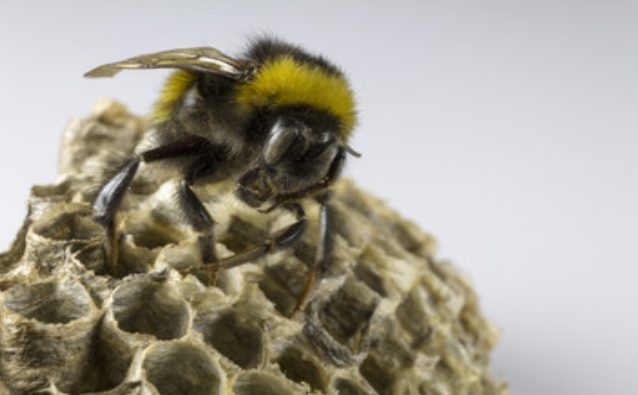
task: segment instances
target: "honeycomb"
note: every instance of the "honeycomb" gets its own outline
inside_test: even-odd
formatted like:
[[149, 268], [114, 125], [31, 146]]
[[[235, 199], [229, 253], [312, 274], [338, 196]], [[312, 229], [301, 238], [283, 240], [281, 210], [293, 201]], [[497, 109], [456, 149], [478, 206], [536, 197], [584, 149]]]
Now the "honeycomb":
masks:
[[[72, 121], [63, 135], [59, 180], [56, 184], [32, 187], [27, 217], [10, 250], [0, 255], [0, 393], [31, 394], [293, 395], [297, 394], [384, 395], [506, 394], [506, 385], [489, 374], [489, 353], [496, 341], [496, 331], [481, 314], [475, 293], [451, 265], [434, 258], [434, 239], [346, 179], [335, 186], [336, 233], [334, 262], [301, 313], [291, 314], [313, 259], [318, 231], [318, 204], [303, 201], [311, 225], [302, 241], [294, 247], [220, 273], [214, 282], [177, 270], [198, 264], [195, 234], [183, 224], [172, 203], [177, 181], [168, 167], [142, 166], [120, 211], [121, 253], [116, 274], [112, 275], [104, 258], [105, 231], [93, 220], [90, 203], [96, 192], [100, 169], [108, 167], [114, 152], [131, 156], [151, 125], [143, 118], [132, 115], [119, 103], [104, 100], [96, 105], [91, 116]], [[226, 257], [261, 242], [270, 233], [294, 220], [287, 212], [259, 213], [232, 199], [231, 185], [217, 185], [197, 190], [218, 224], [218, 253]]]

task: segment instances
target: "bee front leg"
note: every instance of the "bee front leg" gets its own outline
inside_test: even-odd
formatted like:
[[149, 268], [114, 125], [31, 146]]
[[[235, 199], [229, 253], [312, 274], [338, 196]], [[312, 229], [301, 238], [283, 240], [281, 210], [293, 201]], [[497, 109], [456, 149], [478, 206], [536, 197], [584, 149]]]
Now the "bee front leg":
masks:
[[108, 240], [108, 263], [110, 272], [116, 275], [119, 249], [119, 238], [115, 219], [118, 208], [139, 166], [140, 161], [139, 157], [129, 160], [119, 168], [116, 174], [103, 185], [93, 203], [92, 206], [95, 213], [95, 220], [105, 228]]
[[105, 228], [108, 240], [108, 263], [111, 274], [117, 275], [120, 235], [118, 234], [116, 216], [120, 205], [138, 169], [141, 162], [148, 163], [177, 157], [194, 155], [202, 144], [192, 138], [178, 141], [146, 151], [137, 156], [127, 160], [107, 182], [103, 184], [92, 204], [96, 221]]

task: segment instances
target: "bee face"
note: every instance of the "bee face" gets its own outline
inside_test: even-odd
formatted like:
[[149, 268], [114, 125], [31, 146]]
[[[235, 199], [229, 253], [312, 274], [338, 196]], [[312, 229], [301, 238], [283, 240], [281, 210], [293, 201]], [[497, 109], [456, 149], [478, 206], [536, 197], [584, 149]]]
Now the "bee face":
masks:
[[275, 124], [264, 147], [262, 158], [263, 167], [271, 183], [275, 189], [288, 192], [318, 182], [326, 173], [337, 152], [337, 144], [334, 134], [328, 131], [317, 132], [300, 121], [289, 122], [280, 119]]
[[282, 116], [275, 119], [269, 132], [261, 153], [258, 166], [239, 180], [237, 193], [240, 199], [252, 206], [258, 206], [262, 204], [274, 195], [289, 194], [302, 191], [312, 185], [320, 183], [327, 175], [339, 149], [337, 133], [330, 129], [325, 129], [325, 123], [319, 123], [315, 125], [303, 119]]

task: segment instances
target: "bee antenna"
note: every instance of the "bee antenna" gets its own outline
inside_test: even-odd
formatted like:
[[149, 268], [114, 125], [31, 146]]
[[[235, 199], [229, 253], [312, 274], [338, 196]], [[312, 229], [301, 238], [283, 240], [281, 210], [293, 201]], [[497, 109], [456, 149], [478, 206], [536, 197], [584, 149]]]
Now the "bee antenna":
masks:
[[347, 154], [348, 153], [356, 158], [358, 158], [362, 157], [362, 154], [357, 151], [347, 144], [342, 147], [346, 150]]

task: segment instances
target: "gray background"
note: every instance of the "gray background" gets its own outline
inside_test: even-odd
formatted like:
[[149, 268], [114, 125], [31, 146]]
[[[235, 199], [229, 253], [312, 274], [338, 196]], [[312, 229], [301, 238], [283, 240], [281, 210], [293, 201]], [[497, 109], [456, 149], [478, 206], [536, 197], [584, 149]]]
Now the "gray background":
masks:
[[234, 54], [243, 47], [245, 36], [268, 31], [325, 54], [346, 69], [357, 93], [361, 120], [352, 145], [365, 154], [362, 159], [350, 161], [347, 174], [439, 238], [441, 257], [452, 259], [477, 287], [486, 314], [502, 329], [503, 337], [493, 356], [494, 373], [511, 381], [512, 394], [637, 394], [638, 256], [635, 239], [638, 234], [638, 112], [638, 4], [634, 1], [547, 1], [299, 2], [267, 1], [243, 2], [175, 2], [168, 6], [157, 1], [45, 2], [3, 0], [0, 9], [0, 108], [1, 113], [0, 176], [2, 180], [0, 245], [7, 246], [22, 220], [29, 185], [55, 181], [57, 147], [61, 131], [72, 116], [86, 116], [97, 97], [118, 97], [138, 113], [147, 111], [166, 72], [125, 73], [112, 80], [84, 80], [81, 73], [96, 65], [145, 52], [184, 46], [210, 45]]

